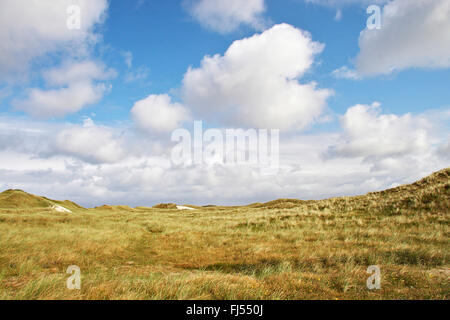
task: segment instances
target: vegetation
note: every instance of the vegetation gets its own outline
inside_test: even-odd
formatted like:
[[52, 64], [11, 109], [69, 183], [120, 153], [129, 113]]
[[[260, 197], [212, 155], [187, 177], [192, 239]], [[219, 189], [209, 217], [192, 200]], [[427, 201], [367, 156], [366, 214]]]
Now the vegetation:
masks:
[[[0, 299], [448, 299], [450, 290], [449, 244], [450, 167], [413, 184], [362, 196], [338, 198], [319, 201], [281, 200], [241, 207], [208, 206], [192, 211], [179, 211], [172, 205], [163, 205], [152, 208], [141, 207], [107, 206], [91, 209], [85, 209], [69, 201], [56, 201], [28, 194], [18, 190], [8, 190], [0, 195]], [[82, 290], [68, 290], [66, 268], [74, 264], [81, 268]], [[376, 265], [381, 269], [381, 290], [367, 290], [367, 266]], [[55, 204], [71, 209], [72, 213], [58, 212], [51, 208]]]

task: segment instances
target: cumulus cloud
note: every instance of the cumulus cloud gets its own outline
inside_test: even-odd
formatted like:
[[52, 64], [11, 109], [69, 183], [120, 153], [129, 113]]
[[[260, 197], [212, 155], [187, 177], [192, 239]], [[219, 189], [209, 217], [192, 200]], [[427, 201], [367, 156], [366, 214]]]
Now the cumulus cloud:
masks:
[[234, 31], [242, 25], [247, 25], [257, 29], [261, 29], [265, 23], [262, 16], [266, 9], [264, 0], [189, 0], [185, 2], [185, 6], [190, 14], [202, 25], [205, 27], [221, 33], [226, 33]]
[[[119, 125], [109, 126], [96, 124], [88, 117], [80, 124], [34, 120], [24, 117], [16, 117], [0, 116], [0, 152], [5, 151], [18, 155], [18, 161], [22, 161], [23, 156], [27, 156], [31, 159], [37, 159], [53, 161], [60, 160], [71, 160], [91, 165], [106, 164], [113, 164], [134, 156], [147, 156], [150, 152], [159, 152], [148, 139], [143, 140], [136, 137], [130, 127], [126, 125]], [[22, 163], [26, 167], [27, 160]]]
[[[0, 82], [10, 82], [16, 84], [16, 80], [24, 80], [31, 69], [33, 76], [42, 76], [42, 79], [35, 77], [33, 87], [21, 90], [27, 96], [17, 96], [11, 103], [14, 108], [25, 112], [35, 117], [44, 118], [63, 117], [68, 114], [77, 112], [86, 106], [93, 104], [99, 101], [110, 88], [107, 83], [101, 82], [115, 76], [115, 71], [109, 70], [101, 63], [92, 61], [90, 57], [93, 46], [98, 43], [100, 37], [95, 29], [98, 24], [103, 22], [108, 5], [108, 0], [64, 0], [58, 1], [44, 0], [40, 1], [14, 0], [5, 0], [0, 3]], [[47, 70], [42, 71], [38, 66], [47, 64], [47, 57], [56, 58], [51, 62], [60, 61], [60, 66]], [[81, 23], [78, 28], [70, 28], [70, 22], [73, 15], [78, 13], [75, 7], [79, 8], [79, 16]]]
[[[446, 0], [393, 0], [385, 5], [382, 10], [381, 29], [370, 30], [366, 29], [361, 32], [359, 39], [360, 52], [355, 59], [355, 70], [345, 73], [351, 77], [356, 72], [360, 77], [386, 74], [411, 68], [425, 68], [429, 69], [450, 67], [450, 10], [450, 2]], [[343, 74], [339, 68], [335, 73]]]
[[24, 111], [31, 115], [42, 118], [61, 117], [71, 113], [74, 113], [80, 110], [86, 105], [94, 103], [100, 100], [106, 89], [105, 85], [93, 86], [88, 83], [78, 83], [69, 87], [60, 89], [50, 90], [43, 90], [35, 88], [29, 90], [29, 96], [27, 100], [17, 101], [14, 104], [16, 109]]
[[61, 117], [79, 111], [84, 107], [99, 101], [108, 89], [107, 84], [97, 81], [110, 79], [116, 75], [115, 70], [107, 69], [102, 65], [92, 61], [72, 62], [66, 62], [63, 66], [51, 69], [43, 72], [43, 76], [48, 86], [61, 86], [63, 87], [45, 90], [38, 88], [33, 88], [28, 90], [28, 97], [24, 100], [17, 100], [12, 103], [16, 109], [24, 111], [33, 116], [42, 118]]
[[322, 112], [326, 106], [326, 101], [333, 91], [324, 89], [318, 89], [315, 82], [302, 84], [298, 81], [312, 66], [315, 56], [323, 50], [324, 45], [312, 40], [310, 34], [286, 24], [280, 24], [260, 34], [234, 42], [223, 55], [205, 56], [199, 68], [190, 68], [184, 76], [182, 90], [185, 103], [194, 110], [200, 118], [205, 118], [233, 125], [251, 127], [289, 129], [302, 129], [311, 124]]
[[85, 82], [89, 82], [93, 80], [106, 80], [116, 76], [116, 72], [111, 69], [107, 69], [103, 64], [88, 60], [79, 62], [73, 61], [67, 61], [60, 67], [47, 70], [43, 72], [43, 76], [48, 85], [59, 86], [69, 85], [73, 83]]
[[144, 131], [158, 133], [169, 132], [181, 126], [186, 121], [190, 119], [189, 110], [179, 103], [172, 102], [171, 97], [165, 93], [161, 95], [151, 95], [143, 99], [136, 102], [131, 110], [131, 115], [138, 128]]
[[[26, 72], [33, 59], [54, 51], [66, 51], [73, 55], [87, 50], [87, 46], [98, 40], [93, 30], [97, 24], [102, 22], [108, 4], [108, 0], [61, 0], [57, 1], [49, 0], [34, 1], [24, 0], [1, 0], [0, 5], [0, 81], [5, 81], [13, 79]], [[72, 5], [78, 5], [81, 10], [81, 30], [70, 30], [67, 26], [68, 15], [67, 8]]]
[[114, 132], [110, 128], [95, 125], [91, 119], [86, 119], [82, 126], [75, 125], [70, 128], [60, 131], [55, 138], [54, 145], [56, 152], [69, 155], [83, 160], [89, 163], [113, 163], [123, 158], [125, 151], [122, 149], [120, 137], [114, 136]]
[[352, 107], [347, 110], [346, 114], [341, 117], [342, 135], [340, 141], [334, 146], [330, 148], [329, 153], [332, 156], [374, 158], [398, 157], [407, 154], [416, 154], [425, 152], [431, 145], [430, 137], [428, 135], [428, 131], [431, 126], [427, 119], [422, 117], [407, 114], [399, 116], [392, 114], [381, 114], [380, 103], [374, 103], [371, 105], [357, 105]]

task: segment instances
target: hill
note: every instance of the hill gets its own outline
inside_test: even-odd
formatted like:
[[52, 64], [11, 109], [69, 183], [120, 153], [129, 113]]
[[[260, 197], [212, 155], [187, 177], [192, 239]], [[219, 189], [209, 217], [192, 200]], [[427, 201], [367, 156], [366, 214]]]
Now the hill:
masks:
[[410, 211], [433, 212], [438, 213], [450, 211], [450, 167], [434, 173], [429, 176], [409, 185], [405, 185], [379, 192], [372, 192], [365, 195], [349, 197], [341, 197], [315, 201], [305, 201], [293, 199], [281, 199], [261, 204], [251, 205], [251, 207], [273, 209], [306, 208], [316, 210], [332, 210], [336, 212], [355, 211], [365, 211], [378, 212], [392, 214], [398, 214]]
[[0, 209], [26, 209], [49, 208], [55, 208], [62, 207], [70, 211], [74, 210], [85, 209], [74, 202], [68, 200], [62, 201], [54, 200], [39, 196], [27, 193], [21, 190], [15, 189], [10, 189], [0, 193]]

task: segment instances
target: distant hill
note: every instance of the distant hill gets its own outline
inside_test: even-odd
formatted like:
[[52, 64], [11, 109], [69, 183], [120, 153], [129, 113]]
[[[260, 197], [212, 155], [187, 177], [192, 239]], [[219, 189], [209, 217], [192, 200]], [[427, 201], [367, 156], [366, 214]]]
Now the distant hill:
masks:
[[450, 168], [446, 168], [430, 175], [414, 183], [408, 185], [404, 185], [383, 191], [370, 193], [359, 198], [360, 201], [368, 206], [383, 207], [383, 210], [392, 211], [398, 211], [411, 209], [429, 211], [433, 213], [450, 213]]
[[306, 201], [290, 199], [281, 199], [261, 204], [254, 204], [249, 206], [254, 207], [273, 209], [285, 209], [303, 207], [307, 209], [322, 210], [331, 209], [335, 211], [363, 211], [382, 212], [390, 214], [405, 213], [409, 211], [421, 211], [435, 213], [446, 213], [450, 212], [450, 167], [434, 173], [414, 183], [378, 192], [372, 192], [365, 195], [349, 197], [340, 197], [317, 201]]
[[274, 200], [266, 203], [260, 204], [262, 203], [257, 203], [249, 205], [248, 207], [258, 208], [279, 209], [287, 209], [297, 207], [305, 203], [305, 201], [296, 199], [277, 199], [279, 200]]
[[173, 203], [163, 203], [153, 206], [153, 208], [158, 209], [177, 209], [177, 205]]
[[130, 207], [125, 205], [118, 205], [114, 206], [106, 205], [101, 205], [103, 206], [96, 207], [93, 209], [104, 211], [133, 211], [133, 208]]
[[21, 190], [12, 189], [4, 191], [0, 195], [0, 207], [3, 208], [13, 209], [14, 208], [31, 208], [29, 207], [44, 208], [49, 207], [53, 204], [45, 198], [29, 194]]
[[42, 208], [52, 208], [56, 206], [60, 206], [66, 209], [70, 210], [85, 209], [74, 202], [68, 200], [62, 201], [54, 200], [43, 197], [30, 194], [21, 190], [15, 189], [11, 189], [0, 193], [0, 209], [19, 209]]

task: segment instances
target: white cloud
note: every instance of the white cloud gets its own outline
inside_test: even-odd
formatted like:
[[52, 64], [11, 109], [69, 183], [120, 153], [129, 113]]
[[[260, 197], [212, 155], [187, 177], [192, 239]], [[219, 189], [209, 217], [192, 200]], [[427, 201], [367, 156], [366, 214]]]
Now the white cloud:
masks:
[[12, 103], [16, 109], [24, 111], [31, 115], [41, 118], [62, 117], [68, 114], [74, 113], [86, 106], [97, 102], [102, 98], [104, 93], [108, 90], [108, 86], [104, 83], [98, 82], [98, 80], [105, 80], [116, 76], [115, 70], [107, 69], [102, 65], [89, 61], [76, 62], [72, 61], [64, 64], [60, 67], [44, 71], [43, 76], [47, 84], [51, 86], [64, 86], [59, 88], [45, 90], [38, 88], [33, 88], [28, 90], [28, 97], [24, 100], [16, 100]]
[[439, 147], [438, 151], [439, 155], [443, 157], [448, 160], [450, 160], [450, 136], [446, 143], [443, 144]]
[[170, 96], [166, 94], [161, 95], [151, 95], [135, 103], [131, 111], [131, 115], [138, 128], [144, 131], [157, 133], [168, 132], [180, 127], [182, 123], [190, 119], [189, 111], [181, 104], [172, 102]]
[[366, 29], [361, 32], [359, 40], [360, 51], [356, 59], [356, 68], [358, 73], [363, 76], [385, 74], [410, 68], [450, 68], [450, 0], [395, 0], [386, 4], [382, 10], [381, 29], [370, 30]]
[[85, 106], [99, 101], [102, 97], [107, 88], [103, 85], [93, 86], [89, 83], [78, 83], [69, 87], [60, 89], [48, 90], [42, 90], [36, 88], [29, 90], [29, 96], [27, 100], [13, 102], [16, 109], [24, 111], [33, 116], [41, 118], [62, 117], [68, 114], [77, 112]]
[[122, 148], [120, 138], [114, 136], [114, 131], [108, 128], [95, 125], [91, 119], [85, 119], [83, 126], [74, 125], [67, 129], [60, 131], [55, 138], [54, 143], [55, 151], [61, 154], [69, 155], [83, 160], [89, 163], [113, 163], [118, 161], [124, 157], [125, 153]]
[[343, 66], [343, 67], [337, 69], [332, 72], [332, 75], [337, 78], [340, 79], [351, 79], [356, 80], [360, 79], [360, 77], [356, 71], [354, 70], [349, 69], [347, 66]]
[[332, 94], [332, 90], [318, 89], [315, 83], [299, 84], [298, 79], [311, 69], [315, 56], [323, 50], [324, 45], [313, 41], [308, 33], [286, 24], [277, 25], [262, 33], [234, 42], [223, 55], [208, 56], [204, 57], [199, 68], [190, 68], [183, 78], [183, 95], [185, 103], [197, 112], [199, 116], [233, 125], [266, 128], [295, 129], [302, 129], [314, 122], [320, 115], [326, 106], [327, 98]]
[[[15, 79], [27, 71], [30, 63], [33, 59], [54, 51], [64, 51], [74, 55], [87, 50], [87, 45], [97, 40], [94, 31], [95, 24], [101, 23], [108, 6], [107, 0], [60, 0], [56, 1], [50, 0], [31, 1], [27, 0], [1, 0], [0, 5], [0, 81]], [[81, 9], [81, 16], [82, 22], [80, 30], [68, 30], [67, 25], [67, 8], [71, 5], [79, 5]]]
[[339, 142], [329, 150], [329, 155], [334, 156], [372, 158], [377, 159], [389, 157], [399, 157], [408, 154], [418, 154], [426, 152], [431, 143], [428, 131], [431, 126], [426, 118], [407, 114], [400, 116], [389, 114], [381, 114], [380, 105], [378, 102], [371, 105], [357, 105], [348, 109], [345, 115], [341, 117], [341, 124], [343, 131], [342, 136]]
[[67, 61], [60, 67], [43, 71], [43, 76], [47, 84], [53, 86], [63, 86], [83, 82], [89, 82], [93, 80], [106, 80], [116, 76], [116, 72], [111, 69], [107, 69], [103, 64], [88, 60], [79, 62], [73, 61]]
[[[11, 82], [27, 79], [27, 74], [31, 69], [33, 76], [42, 76], [46, 86], [35, 87], [21, 90], [28, 96], [24, 97], [17, 97], [11, 102], [15, 108], [36, 117], [44, 118], [61, 117], [78, 111], [88, 105], [98, 102], [111, 87], [102, 81], [115, 77], [115, 70], [107, 70], [105, 66], [100, 63], [91, 61], [91, 50], [100, 38], [95, 32], [96, 25], [103, 22], [108, 5], [108, 0], [63, 0], [59, 1], [45, 0], [36, 1], [18, 0], [5, 0], [0, 2], [0, 82]], [[70, 29], [68, 23], [74, 12], [67, 9], [77, 5], [80, 9], [80, 29]], [[54, 58], [53, 63], [60, 60], [61, 66], [42, 71], [39, 65], [47, 65], [47, 57]], [[32, 80], [40, 80], [36, 77]]]
[[262, 15], [266, 9], [264, 0], [189, 0], [184, 2], [190, 14], [201, 24], [205, 27], [221, 33], [226, 33], [234, 31], [242, 25], [248, 25], [256, 29], [261, 29], [265, 23]]

